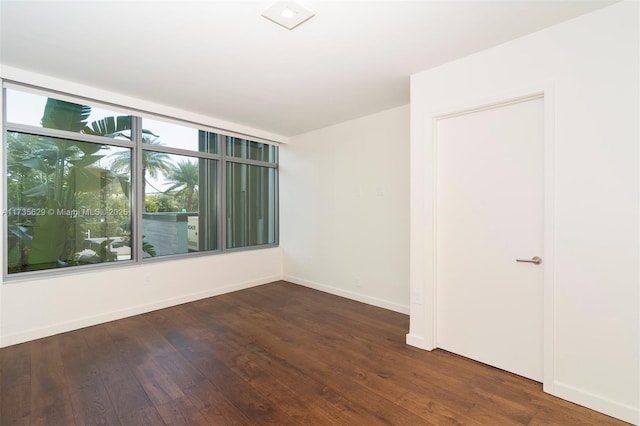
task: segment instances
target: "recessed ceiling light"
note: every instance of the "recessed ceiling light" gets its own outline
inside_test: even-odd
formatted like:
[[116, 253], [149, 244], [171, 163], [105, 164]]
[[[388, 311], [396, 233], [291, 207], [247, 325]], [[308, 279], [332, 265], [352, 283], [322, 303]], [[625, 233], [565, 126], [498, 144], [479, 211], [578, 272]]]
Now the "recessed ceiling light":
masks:
[[301, 5], [294, 1], [288, 0], [280, 0], [282, 1], [277, 1], [270, 7], [262, 13], [262, 16], [290, 30], [298, 26], [313, 17], [315, 14]]
[[288, 19], [292, 19], [296, 14], [296, 12], [291, 9], [287, 8], [283, 8], [280, 14], [283, 18]]

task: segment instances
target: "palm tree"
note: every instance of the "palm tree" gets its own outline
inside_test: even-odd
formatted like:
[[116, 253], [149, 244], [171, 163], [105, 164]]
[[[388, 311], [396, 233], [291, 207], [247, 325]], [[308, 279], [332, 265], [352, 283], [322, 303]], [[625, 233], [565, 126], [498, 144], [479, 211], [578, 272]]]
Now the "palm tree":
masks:
[[173, 166], [167, 182], [172, 185], [167, 190], [167, 192], [178, 190], [178, 194], [181, 195], [184, 200], [185, 209], [189, 212], [193, 211], [194, 205], [194, 196], [198, 194], [199, 174], [199, 169], [198, 164], [186, 160], [178, 162], [175, 166]]
[[[168, 175], [172, 172], [173, 163], [168, 153], [148, 150], [143, 151], [142, 163], [143, 169], [142, 193], [146, 195], [146, 185], [148, 184], [147, 175], [152, 179], [156, 179], [159, 174]], [[112, 160], [111, 169], [121, 172], [127, 172], [131, 170], [131, 158], [128, 152], [118, 152], [112, 156]], [[144, 133], [142, 137], [144, 145], [154, 145], [159, 146], [163, 145], [158, 136], [154, 135], [150, 132]]]

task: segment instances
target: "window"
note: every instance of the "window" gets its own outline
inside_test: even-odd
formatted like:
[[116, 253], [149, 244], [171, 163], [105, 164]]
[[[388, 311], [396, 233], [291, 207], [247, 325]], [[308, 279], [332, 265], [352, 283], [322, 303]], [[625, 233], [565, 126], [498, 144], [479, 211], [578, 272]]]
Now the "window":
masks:
[[176, 120], [134, 116], [118, 113], [95, 103], [78, 103], [11, 86], [4, 89], [5, 107], [5, 243], [6, 275], [13, 276], [38, 271], [116, 262], [140, 262], [172, 256], [270, 246], [278, 243], [277, 210], [277, 146], [266, 144], [207, 131]]
[[142, 226], [143, 244], [148, 250], [143, 250], [143, 257], [164, 256], [194, 252], [219, 250], [218, 237], [218, 209], [219, 165], [220, 161], [219, 148], [219, 135], [179, 124], [143, 117], [142, 122], [142, 192], [144, 199]]
[[131, 248], [117, 243], [127, 240], [131, 230], [131, 177], [129, 173], [118, 173], [113, 166], [113, 158], [119, 158], [130, 165], [132, 156], [131, 133], [131, 117], [53, 98], [6, 89], [6, 114], [7, 120], [5, 137], [6, 155], [6, 246], [7, 274], [132, 259]]
[[235, 138], [227, 137], [226, 188], [226, 245], [227, 249], [259, 245], [272, 244], [276, 243], [277, 215], [276, 203], [277, 181], [277, 148], [269, 145]]

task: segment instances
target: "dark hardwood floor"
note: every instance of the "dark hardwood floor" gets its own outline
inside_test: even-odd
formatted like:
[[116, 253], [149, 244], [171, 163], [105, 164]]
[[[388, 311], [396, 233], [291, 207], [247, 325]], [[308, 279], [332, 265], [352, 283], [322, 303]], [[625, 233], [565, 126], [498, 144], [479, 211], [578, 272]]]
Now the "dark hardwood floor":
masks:
[[0, 351], [0, 424], [85, 425], [175, 425], [309, 425], [313, 424], [368, 425], [382, 424], [403, 425], [621, 425], [625, 423], [542, 393], [540, 384], [440, 350], [425, 352], [404, 344], [409, 317], [285, 282], [278, 282], [5, 348]]

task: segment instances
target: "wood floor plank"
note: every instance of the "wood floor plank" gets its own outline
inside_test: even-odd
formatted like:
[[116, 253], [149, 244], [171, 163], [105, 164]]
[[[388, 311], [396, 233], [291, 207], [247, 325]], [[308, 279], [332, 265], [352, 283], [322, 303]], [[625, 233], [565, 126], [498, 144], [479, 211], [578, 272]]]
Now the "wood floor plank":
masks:
[[169, 426], [179, 425], [190, 426], [196, 426], [200, 425], [204, 426], [209, 424], [208, 420], [203, 415], [192, 403], [186, 396], [182, 396], [173, 400], [157, 406], [157, 409], [165, 424]]
[[140, 426], [161, 426], [165, 424], [164, 420], [162, 418], [155, 407], [148, 407], [139, 409], [123, 414], [121, 421], [123, 425]]
[[95, 350], [89, 347], [83, 333], [77, 332], [75, 333], [64, 333], [59, 336], [61, 360], [63, 360], [65, 373], [69, 389], [71, 402], [76, 423], [87, 425], [116, 425], [120, 424], [119, 418], [100, 375], [99, 369], [96, 363]]
[[[374, 389], [369, 389], [354, 380], [342, 380], [349, 374], [345, 372], [353, 366], [344, 362], [346, 358], [333, 347], [324, 347], [314, 341], [318, 336], [307, 335], [293, 325], [283, 322], [277, 324], [275, 318], [264, 312], [255, 310], [249, 303], [238, 303], [239, 295], [235, 296], [235, 308], [239, 314], [233, 321], [237, 323], [245, 324], [243, 328], [248, 328], [253, 321], [258, 320], [262, 327], [262, 332], [254, 337], [260, 341], [271, 341], [269, 351], [283, 357], [291, 356], [297, 360], [298, 365], [303, 366], [306, 374], [319, 380], [324, 380], [325, 377], [340, 378], [341, 391], [349, 395], [348, 399], [357, 405], [364, 406], [368, 409], [367, 415], [372, 417], [368, 422], [379, 423], [404, 424], [429, 423], [406, 410], [398, 410], [392, 401], [380, 395]], [[237, 334], [241, 335], [241, 330], [237, 330]]]
[[143, 364], [150, 357], [157, 357], [162, 355], [175, 353], [175, 348], [142, 317], [137, 316], [109, 323], [107, 329], [115, 346], [126, 359], [128, 363], [132, 366]]
[[144, 422], [146, 418], [152, 418], [158, 415], [151, 412], [155, 411], [155, 406], [146, 393], [141, 385], [133, 375], [122, 380], [111, 383], [107, 389], [110, 398], [117, 413], [119, 419], [122, 424], [128, 424], [133, 419], [140, 419]]
[[220, 390], [223, 395], [253, 423], [262, 424], [293, 424], [292, 419], [282, 410], [277, 407], [268, 399], [218, 361], [204, 341], [189, 347], [189, 351], [184, 351], [183, 356], [216, 387]]
[[[366, 350], [352, 351], [349, 343], [352, 339], [348, 334], [346, 339], [314, 328], [315, 322], [305, 323], [298, 321], [294, 323], [283, 323], [276, 327], [268, 327], [281, 341], [285, 342], [295, 335], [299, 340], [282, 351], [292, 354], [307, 352], [307, 357], [295, 357], [312, 361], [317, 368], [324, 367], [324, 374], [340, 374], [349, 379], [349, 383], [356, 382], [373, 393], [378, 393], [380, 397], [405, 405], [406, 401], [396, 398], [406, 391], [407, 382], [411, 383], [416, 381], [408, 371], [398, 371], [404, 373], [402, 385], [395, 385], [396, 381], [384, 379], [394, 375], [391, 368], [381, 369], [380, 366], [394, 366], [393, 360], [385, 364], [378, 361], [374, 352]], [[460, 405], [459, 393], [463, 391], [468, 394], [467, 382], [459, 382], [457, 387], [451, 385], [456, 383], [445, 374], [430, 380], [422, 379], [422, 383], [434, 383], [439, 392], [436, 396], [444, 401], [441, 413], [437, 411], [430, 416], [431, 421], [436, 422], [449, 418], [452, 411], [457, 412], [459, 416], [471, 409], [475, 410], [474, 416], [479, 416], [485, 421], [493, 423], [503, 422], [508, 418], [501, 413], [481, 407], [476, 408], [475, 404], [467, 403]], [[271, 319], [267, 320], [265, 312], [253, 312], [255, 301], [242, 297], [243, 303], [237, 303], [240, 298], [235, 297], [235, 309], [240, 315], [233, 320], [240, 323], [258, 314], [263, 320], [262, 324], [269, 324]], [[418, 406], [406, 404], [405, 409], [412, 412], [420, 410]], [[305, 330], [315, 330], [312, 334], [306, 335]], [[438, 387], [437, 383], [447, 383]], [[430, 405], [431, 409], [438, 406]], [[244, 327], [249, 327], [248, 322]]]
[[82, 333], [64, 333], [58, 336], [61, 357], [64, 361], [64, 370], [69, 387], [72, 392], [81, 390], [86, 387], [95, 387], [94, 385], [101, 382], [98, 370], [94, 362], [93, 353], [89, 348]]
[[[453, 380], [444, 376], [431, 381], [440, 382], [446, 380], [447, 389], [440, 389], [438, 397], [453, 402], [449, 406], [434, 404], [430, 401], [425, 401], [427, 407], [431, 408], [430, 417], [439, 423], [448, 421], [451, 417], [452, 410], [457, 410], [457, 413], [481, 419], [487, 422], [505, 422], [511, 419], [526, 424], [536, 412], [536, 408], [527, 403], [519, 403], [511, 399], [495, 402], [500, 397], [493, 394], [487, 394], [482, 388], [476, 389], [469, 387], [469, 381], [472, 377], [460, 377], [460, 380]], [[356, 315], [351, 315], [351, 310], [345, 309], [341, 315], [327, 315], [327, 320], [322, 322], [310, 315], [296, 317], [292, 323], [314, 332], [320, 336], [327, 338], [336, 351], [340, 351], [340, 346], [345, 346], [348, 342], [344, 336], [352, 340], [360, 340], [360, 347], [364, 346], [370, 348], [375, 344], [376, 351], [368, 354], [359, 352], [348, 354], [350, 359], [356, 359], [359, 368], [351, 373], [355, 379], [364, 382], [366, 387], [373, 389], [386, 389], [394, 386], [386, 386], [378, 380], [382, 376], [387, 376], [392, 373], [377, 370], [375, 364], [380, 362], [381, 352], [384, 352], [384, 342], [369, 340], [371, 327], [357, 335], [351, 336], [347, 331], [360, 328], [361, 319]], [[477, 400], [484, 400], [484, 404], [461, 407], [458, 403], [461, 396], [468, 395], [474, 393], [473, 398]], [[410, 404], [400, 403], [410, 410], [422, 408], [426, 405], [414, 405], [415, 397]], [[411, 377], [406, 376], [397, 378], [403, 380], [403, 386], [411, 382]], [[380, 336], [380, 330], [385, 330], [384, 325], [378, 325], [378, 329], [372, 336]], [[288, 309], [288, 313], [295, 313], [299, 303]], [[442, 411], [433, 411], [433, 406], [438, 406]], [[388, 390], [392, 393], [384, 395], [388, 397], [394, 394], [393, 389]], [[249, 306], [255, 302], [245, 299]], [[316, 297], [315, 291], [308, 294]], [[330, 328], [326, 327], [327, 322], [331, 324]], [[343, 304], [351, 304], [349, 300]], [[368, 370], [363, 368], [368, 365]], [[332, 305], [334, 311], [336, 305]]]
[[185, 392], [193, 406], [197, 408], [199, 412], [206, 420], [209, 425], [246, 425], [251, 424], [250, 419], [236, 406], [229, 401], [229, 400], [219, 388], [207, 380], [189, 389]]
[[[279, 357], [275, 351], [253, 350], [249, 355], [252, 362], [259, 365], [266, 370], [277, 372], [278, 380], [295, 390], [307, 402], [309, 411], [314, 411], [318, 419], [323, 419], [322, 424], [375, 424], [381, 422], [378, 418], [370, 413], [368, 409], [357, 404], [350, 400], [348, 395], [344, 394], [344, 389], [333, 388], [333, 375], [321, 375], [314, 377], [309, 375], [305, 365], [295, 362], [295, 358], [291, 363], [288, 358]], [[239, 337], [234, 335], [227, 338], [225, 342], [237, 351], [240, 348], [244, 347]]]
[[[211, 312], [216, 312], [218, 317], [206, 319], [200, 323], [207, 323], [207, 326], [218, 331], [205, 342], [199, 342], [206, 345], [208, 351], [212, 352], [212, 358], [220, 358], [219, 349], [215, 347], [216, 342], [224, 342], [227, 355], [227, 365], [233, 369], [233, 364], [228, 364], [232, 357], [229, 348], [236, 350], [238, 354], [246, 353], [251, 355], [251, 362], [257, 362], [260, 366], [277, 371], [278, 380], [284, 383], [293, 383], [297, 393], [304, 397], [308, 404], [308, 411], [317, 412], [322, 424], [330, 424], [343, 414], [341, 405], [345, 402], [338, 393], [332, 391], [322, 383], [316, 382], [290, 365], [271, 358], [269, 352], [265, 351], [263, 347], [250, 338], [241, 342], [236, 339], [236, 332], [221, 321], [221, 316], [230, 315], [233, 309], [227, 309], [226, 305], [216, 298], [196, 302], [190, 305], [190, 313], [197, 311], [201, 313], [203, 318]], [[199, 335], [176, 337], [180, 334], [189, 334], [189, 330], [172, 330], [178, 342], [188, 347], [194, 347], [193, 340], [199, 338]], [[272, 391], [267, 391], [266, 395], [273, 395]], [[236, 370], [240, 376], [241, 371]], [[221, 363], [217, 363], [219, 369]], [[208, 370], [212, 370], [210, 365]]]
[[134, 374], [155, 406], [167, 403], [185, 395], [179, 385], [175, 383], [163, 369], [157, 364], [155, 360], [150, 358], [139, 364], [133, 367]]
[[107, 323], [75, 331], [74, 334], [81, 334], [84, 338], [87, 344], [88, 350], [98, 373], [105, 386], [108, 387], [112, 384], [131, 377], [133, 373], [123, 353], [117, 348], [110, 335], [107, 328], [112, 324]]
[[195, 366], [179, 352], [175, 354], [158, 356], [154, 358], [157, 363], [165, 374], [170, 378], [172, 382], [176, 384], [180, 389], [183, 392], [197, 385], [206, 380], [206, 376], [199, 371]]
[[314, 402], [307, 399], [298, 390], [299, 386], [292, 388], [285, 381], [280, 379], [282, 375], [280, 368], [276, 371], [261, 367], [254, 359], [253, 353], [238, 352], [232, 342], [230, 337], [210, 342], [208, 346], [211, 356], [223, 364], [251, 386], [255, 390], [269, 399], [272, 403], [289, 416], [294, 424], [311, 424], [321, 419], [323, 424], [331, 424], [331, 417], [322, 411]]
[[80, 390], [72, 391], [70, 396], [76, 424], [87, 425], [120, 425], [121, 423], [116, 411], [111, 401], [107, 391], [102, 382], [87, 383]]
[[538, 383], [441, 350], [423, 351], [404, 344], [409, 323], [407, 316], [281, 281], [119, 320], [0, 350], [0, 425], [22, 424], [73, 425], [273, 425], [491, 425], [588, 425], [621, 426], [623, 422], [543, 393]]
[[65, 371], [59, 348], [60, 339], [55, 336], [35, 341], [30, 343], [31, 365], [31, 385], [30, 424], [34, 425], [67, 424], [75, 423], [69, 392], [69, 387], [65, 375]]
[[[237, 365], [235, 369], [239, 375], [249, 381], [253, 380], [258, 388], [268, 388], [265, 392], [270, 399], [279, 406], [287, 406], [288, 401], [280, 401], [284, 398], [291, 398], [296, 404], [288, 413], [295, 418], [301, 415], [294, 411], [304, 411], [306, 415], [310, 415], [317, 419], [322, 419], [322, 424], [332, 424], [342, 417], [346, 408], [342, 406], [346, 401], [340, 397], [339, 393], [320, 382], [302, 373], [299, 369], [282, 359], [277, 359], [268, 352], [261, 350], [249, 352], [242, 351], [244, 345], [233, 336], [229, 335], [213, 349], [216, 353]], [[255, 380], [254, 376], [258, 376], [259, 380]]]
[[31, 347], [31, 343], [25, 343], [0, 350], [0, 425], [27, 425], [30, 423], [31, 377], [31, 359], [30, 355]]

